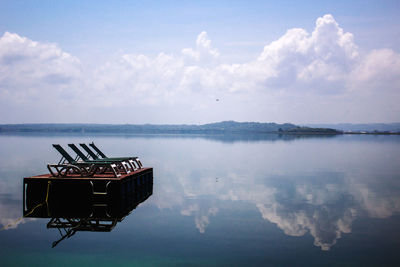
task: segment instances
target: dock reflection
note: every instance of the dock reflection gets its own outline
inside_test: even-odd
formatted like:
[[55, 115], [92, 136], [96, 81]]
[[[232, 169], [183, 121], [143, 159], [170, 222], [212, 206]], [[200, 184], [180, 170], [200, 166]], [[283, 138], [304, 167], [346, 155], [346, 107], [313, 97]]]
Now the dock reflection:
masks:
[[51, 229], [55, 228], [59, 230], [60, 238], [52, 243], [52, 247], [57, 246], [61, 241], [74, 235], [79, 231], [108, 232], [112, 231], [114, 227], [133, 211], [138, 205], [148, 199], [153, 194], [153, 172], [148, 172], [140, 177], [135, 177], [115, 185], [111, 183], [107, 183], [108, 192], [95, 192], [93, 184], [89, 181], [76, 183], [59, 180], [43, 183], [24, 182], [24, 204], [23, 211], [24, 217], [33, 218], [51, 218], [47, 224], [47, 228]]

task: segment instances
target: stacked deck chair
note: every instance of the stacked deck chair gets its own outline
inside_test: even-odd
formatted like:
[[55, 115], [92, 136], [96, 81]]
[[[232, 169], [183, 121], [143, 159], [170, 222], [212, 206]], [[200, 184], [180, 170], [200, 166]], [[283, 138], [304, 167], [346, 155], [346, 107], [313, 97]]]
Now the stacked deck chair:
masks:
[[135, 165], [130, 162], [127, 160], [120, 158], [95, 159], [91, 160], [74, 144], [68, 144], [68, 145], [77, 155], [76, 159], [74, 160], [79, 160], [79, 159], [87, 163], [94, 163], [111, 162], [115, 164], [119, 169], [119, 170], [129, 174], [130, 172], [135, 170]]
[[62, 156], [58, 164], [48, 164], [47, 167], [51, 174], [55, 177], [62, 176], [75, 175], [79, 175], [83, 177], [90, 177], [96, 174], [100, 174], [111, 173], [115, 177], [120, 177], [121, 175], [120, 169], [118, 168], [116, 163], [111, 161], [103, 161], [99, 162], [93, 161], [88, 162], [80, 161], [76, 160], [71, 156], [58, 144], [53, 144], [53, 146]]
[[142, 164], [138, 157], [107, 157], [93, 142], [89, 144], [93, 149], [93, 150], [97, 152], [95, 153], [85, 144], [80, 144], [81, 147], [95, 160], [125, 160], [131, 163], [133, 165], [138, 167], [134, 168], [140, 169], [142, 168]]

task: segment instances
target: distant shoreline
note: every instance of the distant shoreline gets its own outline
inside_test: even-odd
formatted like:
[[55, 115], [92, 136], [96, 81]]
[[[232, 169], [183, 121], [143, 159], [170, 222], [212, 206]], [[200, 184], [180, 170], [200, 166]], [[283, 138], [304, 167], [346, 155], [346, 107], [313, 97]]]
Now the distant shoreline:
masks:
[[343, 134], [352, 135], [400, 135], [400, 132], [343, 132]]
[[184, 124], [180, 125], [134, 124], [59, 124], [0, 124], [0, 133], [57, 133], [94, 134], [189, 134], [270, 134], [293, 135], [340, 135], [344, 134], [375, 135], [400, 135], [400, 131], [395, 132], [374, 130], [375, 131], [344, 131], [331, 128], [327, 128], [299, 126], [294, 124], [286, 123], [280, 124], [272, 123], [246, 122], [225, 121], [221, 122], [199, 125], [188, 125]]
[[226, 121], [222, 122], [199, 125], [166, 125], [144, 124], [140, 125], [132, 124], [117, 125], [111, 124], [6, 124], [0, 125], [0, 133], [22, 132], [27, 133], [32, 132], [39, 133], [114, 133], [137, 134], [227, 134], [225, 133], [234, 134], [318, 134], [331, 135], [340, 134], [343, 132], [328, 128], [315, 128], [298, 126], [293, 124], [287, 123], [281, 124], [271, 123], [245, 122]]

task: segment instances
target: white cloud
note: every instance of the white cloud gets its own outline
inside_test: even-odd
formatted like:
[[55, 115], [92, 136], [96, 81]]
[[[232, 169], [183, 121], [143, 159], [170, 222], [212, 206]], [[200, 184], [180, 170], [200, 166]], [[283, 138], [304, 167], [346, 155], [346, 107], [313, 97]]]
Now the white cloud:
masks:
[[362, 87], [369, 91], [374, 90], [380, 93], [384, 93], [385, 90], [389, 90], [397, 92], [398, 94], [400, 82], [400, 55], [392, 50], [388, 49], [382, 49], [378, 50], [373, 50], [366, 55], [352, 71], [350, 80], [353, 84], [353, 88], [356, 90], [360, 87]]
[[[229, 64], [221, 62], [218, 50], [213, 46], [205, 30], [198, 35], [194, 48], [185, 48], [178, 56], [162, 52], [154, 57], [138, 54], [123, 54], [95, 69], [83, 68], [78, 59], [64, 52], [56, 45], [36, 42], [16, 34], [6, 33], [0, 38], [0, 101], [6, 104], [3, 109], [18, 111], [21, 105], [35, 105], [52, 102], [58, 109], [53, 113], [59, 115], [71, 110], [71, 105], [76, 115], [84, 113], [93, 118], [103, 118], [102, 122], [127, 122], [111, 114], [134, 105], [141, 110], [151, 110], [151, 112], [143, 112], [142, 119], [132, 118], [128, 121], [133, 123], [154, 122], [158, 123], [185, 122], [204, 122], [228, 119], [257, 121], [318, 122], [341, 122], [344, 118], [348, 121], [367, 122], [372, 120], [385, 122], [399, 120], [400, 108], [395, 104], [400, 98], [400, 55], [394, 51], [386, 49], [378, 49], [365, 54], [360, 53], [351, 33], [345, 32], [330, 14], [316, 19], [315, 29], [310, 33], [300, 28], [289, 29], [282, 37], [266, 45], [258, 58], [241, 64]], [[36, 120], [39, 114], [32, 112], [25, 121]], [[220, 105], [215, 106], [215, 98], [221, 98]], [[50, 116], [44, 108], [40, 116]], [[369, 112], [371, 106], [375, 107], [374, 115]]]
[[81, 73], [79, 60], [69, 54], [64, 52], [55, 44], [43, 44], [18, 35], [6, 32], [0, 39], [0, 96], [16, 101], [30, 102], [32, 99], [39, 98], [43, 95], [49, 94], [55, 97], [62, 97], [71, 93], [67, 91], [68, 86], [80, 78]]
[[198, 35], [196, 42], [196, 49], [190, 48], [186, 48], [182, 50], [182, 54], [190, 59], [193, 59], [198, 62], [206, 63], [206, 61], [211, 61], [214, 59], [219, 57], [219, 53], [217, 49], [213, 48], [211, 45], [211, 41], [208, 37], [207, 33], [204, 31]]
[[259, 56], [258, 61], [265, 69], [264, 78], [267, 83], [267, 87], [293, 89], [304, 89], [305, 87], [319, 91], [330, 89], [333, 86], [338, 86], [337, 81], [342, 88], [347, 78], [347, 74], [358, 57], [357, 47], [354, 43], [352, 34], [344, 32], [330, 14], [317, 19], [315, 30], [310, 34], [303, 29], [290, 29], [279, 39], [264, 47], [263, 53]]

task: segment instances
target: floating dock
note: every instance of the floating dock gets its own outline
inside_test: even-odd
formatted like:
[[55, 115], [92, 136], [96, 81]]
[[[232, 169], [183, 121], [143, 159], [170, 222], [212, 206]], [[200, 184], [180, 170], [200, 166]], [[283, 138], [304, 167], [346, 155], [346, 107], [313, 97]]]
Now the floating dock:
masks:
[[[142, 168], [127, 174], [123, 174], [119, 177], [114, 177], [108, 174], [98, 174], [92, 177], [71, 176], [63, 177], [54, 177], [49, 174], [38, 175], [24, 178], [23, 185], [23, 190], [24, 214], [25, 216], [36, 206], [43, 202], [52, 203], [53, 209], [56, 213], [59, 207], [75, 212], [79, 210], [86, 210], [85, 206], [101, 205], [116, 206], [121, 207], [122, 210], [126, 210], [125, 203], [135, 203], [142, 199], [141, 193], [148, 194], [153, 185], [153, 168]], [[65, 214], [65, 209], [62, 210]]]
[[24, 217], [37, 218], [51, 218], [47, 224], [47, 228], [57, 228], [60, 233], [60, 238], [52, 243], [52, 247], [54, 247], [63, 240], [72, 236], [77, 232], [83, 231], [102, 232], [109, 232], [141, 203], [148, 199], [153, 193], [153, 168], [142, 168], [128, 174], [121, 175], [120, 177], [116, 178], [111, 175], [97, 175], [94, 177], [67, 176], [69, 177], [53, 177], [48, 174], [41, 175], [24, 178], [23, 189], [23, 211]]

